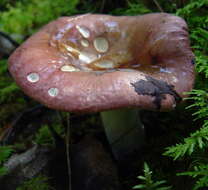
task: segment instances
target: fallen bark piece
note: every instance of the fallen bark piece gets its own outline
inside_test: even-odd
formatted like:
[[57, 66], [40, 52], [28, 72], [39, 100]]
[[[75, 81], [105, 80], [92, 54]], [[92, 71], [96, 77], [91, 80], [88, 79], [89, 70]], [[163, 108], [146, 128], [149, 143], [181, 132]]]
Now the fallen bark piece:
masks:
[[27, 180], [31, 179], [42, 173], [42, 174], [46, 174], [49, 172], [50, 164], [49, 164], [52, 158], [53, 153], [52, 149], [45, 147], [43, 147], [36, 145], [31, 148], [25, 152], [20, 154], [14, 154], [4, 165], [8, 172], [8, 174], [4, 176], [0, 177], [0, 186], [2, 190], [13, 190], [17, 188], [20, 185]]
[[72, 186], [74, 190], [81, 190], [79, 189], [86, 190], [119, 190], [119, 183], [117, 170], [116, 165], [112, 160], [110, 154], [106, 151], [101, 143], [95, 138], [91, 136], [86, 136], [81, 142], [73, 146], [71, 157], [72, 159]]

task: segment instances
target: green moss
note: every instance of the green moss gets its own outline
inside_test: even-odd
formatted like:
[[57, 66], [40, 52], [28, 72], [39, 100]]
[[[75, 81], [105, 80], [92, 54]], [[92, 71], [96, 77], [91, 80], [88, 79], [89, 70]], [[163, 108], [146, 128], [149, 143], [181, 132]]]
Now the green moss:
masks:
[[39, 130], [37, 134], [36, 133], [35, 141], [37, 144], [46, 145], [50, 145], [54, 143], [54, 140], [48, 127], [49, 126], [42, 126]]
[[24, 98], [24, 94], [22, 92], [17, 86], [14, 82], [12, 78], [9, 74], [7, 68], [7, 60], [0, 60], [0, 106], [1, 104], [0, 112], [0, 116], [1, 120], [0, 121], [0, 127], [4, 125], [11, 117], [17, 114], [17, 112], [25, 108], [26, 106], [26, 102]]
[[136, 15], [140, 15], [144, 14], [149, 13], [152, 11], [146, 7], [143, 3], [139, 2], [132, 1], [134, 2], [128, 2], [128, 6], [124, 8], [118, 8], [112, 11], [111, 13], [115, 15], [132, 15], [130, 16]]
[[47, 177], [43, 175], [39, 175], [39, 176], [33, 178], [25, 182], [19, 187], [15, 190], [53, 190], [55, 189], [51, 187], [48, 183], [48, 179]]
[[65, 15], [70, 15], [76, 13], [76, 7], [79, 1], [77, 0], [57, 0], [53, 1], [49, 0], [33, 0], [29, 1], [24, 0], [20, 1], [16, 1], [18, 2], [14, 5], [8, 5], [8, 11], [2, 12], [0, 14], [0, 30], [12, 34], [20, 34], [24, 36], [29, 35], [30, 35], [43, 25], [56, 18]]
[[12, 147], [10, 146], [0, 146], [0, 176], [2, 176], [6, 174], [7, 174], [7, 170], [3, 165], [4, 162], [10, 157], [12, 152], [14, 151]]
[[[36, 135], [34, 140], [37, 144], [44, 145], [54, 145], [55, 142], [50, 130], [49, 129], [47, 125], [43, 125], [39, 130]], [[54, 123], [51, 127], [53, 128], [55, 132], [61, 136], [62, 134], [63, 136], [64, 130], [63, 126], [58, 123]]]

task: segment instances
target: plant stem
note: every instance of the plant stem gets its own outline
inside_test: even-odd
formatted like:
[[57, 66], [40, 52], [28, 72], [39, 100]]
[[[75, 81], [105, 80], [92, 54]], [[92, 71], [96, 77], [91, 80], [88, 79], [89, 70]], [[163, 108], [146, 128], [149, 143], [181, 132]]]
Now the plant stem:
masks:
[[130, 108], [132, 109], [122, 109], [102, 112], [101, 115], [105, 130], [108, 141], [112, 148], [112, 151], [116, 159], [121, 161], [130, 158], [130, 157], [134, 152], [139, 150], [142, 145], [144, 141], [144, 129], [139, 117], [139, 113], [138, 109]]
[[164, 11], [160, 5], [157, 0], [153, 0], [153, 1], [157, 7], [160, 11], [160, 12], [164, 12]]
[[70, 113], [67, 113], [67, 124], [66, 139], [66, 153], [67, 159], [68, 175], [68, 179], [69, 183], [68, 181], [69, 186], [69, 190], [70, 190], [72, 189], [71, 184], [71, 170], [70, 155], [70, 142], [71, 138], [70, 135], [71, 137], [70, 132]]

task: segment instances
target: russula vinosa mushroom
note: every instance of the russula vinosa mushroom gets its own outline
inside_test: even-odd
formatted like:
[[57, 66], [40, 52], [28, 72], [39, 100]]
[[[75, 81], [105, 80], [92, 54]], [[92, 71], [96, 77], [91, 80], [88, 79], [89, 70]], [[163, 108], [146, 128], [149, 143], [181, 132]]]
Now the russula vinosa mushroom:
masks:
[[173, 109], [182, 98], [187, 96], [183, 93], [191, 90], [194, 82], [194, 57], [189, 44], [187, 26], [184, 20], [179, 17], [164, 13], [157, 13], [140, 16], [124, 16], [118, 17], [106, 15], [97, 15], [89, 14], [70, 17], [62, 17], [48, 24], [22, 44], [9, 58], [9, 69], [16, 82], [23, 90], [28, 95], [45, 105], [51, 108], [71, 112], [102, 112], [101, 114], [109, 142], [117, 159], [122, 158], [124, 155], [137, 149], [142, 138], [142, 126], [139, 120], [137, 108], [153, 110], [164, 111]]

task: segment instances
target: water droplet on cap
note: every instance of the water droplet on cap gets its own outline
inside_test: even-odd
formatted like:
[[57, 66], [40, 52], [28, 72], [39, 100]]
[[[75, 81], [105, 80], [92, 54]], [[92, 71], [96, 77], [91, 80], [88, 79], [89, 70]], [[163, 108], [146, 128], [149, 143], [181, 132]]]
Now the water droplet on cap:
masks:
[[174, 83], [178, 82], [178, 80], [174, 75], [172, 78]]
[[39, 81], [39, 75], [36, 73], [29, 73], [31, 74], [27, 75], [27, 80], [32, 83], [34, 83], [38, 81]]
[[98, 37], [94, 39], [93, 44], [95, 48], [98, 52], [104, 53], [107, 52], [107, 51], [109, 47], [109, 45], [107, 39], [106, 39], [102, 37]]
[[115, 64], [114, 65], [113, 61], [109, 60], [104, 60], [100, 62], [95, 64], [97, 67], [109, 69], [110, 68], [114, 68]]
[[88, 47], [89, 46], [89, 42], [87, 40], [83, 39], [81, 41], [81, 45], [84, 47]]
[[84, 38], [89, 38], [90, 36], [90, 32], [87, 28], [82, 26], [76, 25], [76, 28]]
[[54, 97], [58, 95], [59, 91], [57, 88], [51, 88], [48, 90], [48, 94], [52, 97]]
[[96, 55], [85, 52], [81, 52], [79, 55], [79, 59], [84, 62], [86, 63], [90, 63], [96, 60], [97, 58], [97, 56]]
[[176, 103], [175, 102], [172, 106], [172, 108], [175, 108], [176, 107]]
[[172, 73], [171, 70], [170, 70], [166, 68], [162, 68], [161, 66], [160, 71], [160, 72], [167, 73]]
[[61, 71], [65, 72], [69, 72], [80, 71], [79, 69], [74, 67], [74, 66], [69, 65], [65, 65], [61, 67]]

